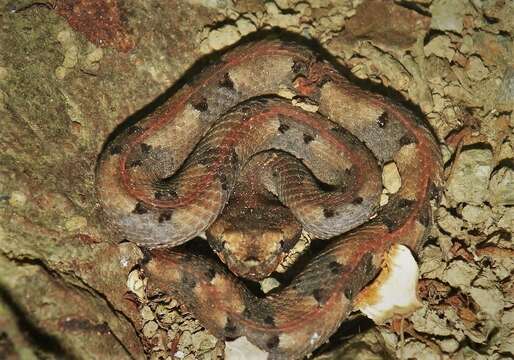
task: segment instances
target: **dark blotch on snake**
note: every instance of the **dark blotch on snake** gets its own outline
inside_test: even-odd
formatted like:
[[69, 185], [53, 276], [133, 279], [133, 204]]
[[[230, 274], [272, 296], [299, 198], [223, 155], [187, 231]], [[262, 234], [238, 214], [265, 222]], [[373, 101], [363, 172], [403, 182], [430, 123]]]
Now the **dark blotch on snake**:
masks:
[[321, 304], [323, 299], [323, 298], [322, 294], [321, 289], [314, 289], [312, 292], [312, 296], [317, 302]]
[[224, 328], [224, 332], [229, 336], [234, 334], [237, 330], [237, 328], [233, 321], [229, 318], [228, 320], [227, 318], [227, 322]]
[[415, 143], [417, 142], [415, 138], [412, 136], [408, 134], [404, 134], [399, 140], [399, 144], [402, 146], [405, 146], [410, 144]]
[[221, 174], [220, 173], [219, 178], [221, 185], [222, 190], [226, 191], [228, 188], [226, 175], [225, 174]]
[[402, 198], [398, 200], [398, 207], [403, 209], [406, 208], [411, 208], [414, 203], [414, 201], [408, 199]]
[[420, 209], [420, 213], [418, 218], [420, 223], [425, 227], [429, 227], [431, 218], [431, 216], [430, 211], [431, 213], [430, 206], [425, 205]]
[[206, 100], [207, 99], [203, 99], [193, 104], [193, 108], [201, 112], [204, 112], [208, 110], [208, 104]]
[[211, 282], [214, 278], [216, 275], [216, 270], [210, 267], [209, 267], [205, 274], [209, 282]]
[[139, 160], [134, 160], [129, 163], [128, 166], [131, 168], [135, 167], [142, 166], [142, 161], [138, 159]]
[[165, 221], [169, 221], [171, 218], [171, 212], [164, 212], [159, 215], [158, 222], [161, 223]]
[[139, 132], [143, 131], [142, 130], [142, 128], [138, 126], [130, 126], [132, 127], [128, 128], [127, 133], [131, 135], [132, 134]]
[[111, 147], [110, 150], [109, 149], [111, 155], [115, 155], [120, 154], [122, 150], [122, 146], [120, 145], [115, 145]]
[[220, 81], [219, 85], [222, 87], [230, 89], [234, 89], [234, 84], [230, 77], [228, 73], [225, 73], [223, 79]]
[[388, 229], [389, 232], [391, 232], [395, 230], [398, 226], [397, 220], [393, 217], [388, 215], [389, 214], [384, 214], [381, 219]]
[[308, 144], [314, 140], [314, 139], [311, 135], [307, 134], [303, 134], [303, 140], [305, 144]]
[[293, 62], [292, 71], [296, 74], [300, 73], [305, 71], [307, 67], [305, 63], [303, 61], [295, 60]]
[[273, 349], [278, 347], [279, 343], [279, 337], [275, 335], [276, 336], [272, 336], [266, 343], [267, 348], [268, 346], [268, 349]]
[[343, 265], [336, 261], [331, 261], [328, 266], [331, 272], [332, 273], [336, 275], [337, 275], [343, 272], [344, 268]]
[[325, 217], [326, 218], [330, 218], [335, 216], [335, 212], [334, 210], [325, 208], [324, 210], [323, 208], [323, 214]]
[[264, 320], [263, 320], [265, 324], [275, 326], [275, 322], [273, 317], [268, 315], [268, 316], [265, 317]]
[[284, 133], [290, 129], [289, 125], [282, 123], [281, 123], [278, 129], [279, 132], [283, 134]]
[[434, 200], [438, 202], [439, 202], [441, 193], [441, 189], [435, 185], [436, 184], [432, 181], [430, 181], [428, 189], [428, 195], [430, 200]]
[[141, 149], [141, 152], [145, 154], [148, 154], [150, 151], [152, 147], [150, 147], [152, 146], [145, 143], [141, 143], [140, 145]]
[[155, 191], [154, 195], [155, 199], [160, 200], [170, 200], [178, 197], [178, 195], [174, 190], [170, 189], [165, 189], [167, 190], [159, 190]]
[[139, 202], [138, 202], [135, 207], [133, 211], [132, 212], [139, 215], [144, 214], [148, 212], [148, 210], [144, 205], [143, 203]]
[[357, 197], [356, 197], [353, 199], [351, 203], [354, 205], [358, 205], [362, 203], [363, 202], [363, 198], [359, 196]]
[[318, 81], [317, 85], [320, 89], [321, 88], [327, 83], [332, 81], [332, 78], [330, 76], [326, 75], [325, 75]]

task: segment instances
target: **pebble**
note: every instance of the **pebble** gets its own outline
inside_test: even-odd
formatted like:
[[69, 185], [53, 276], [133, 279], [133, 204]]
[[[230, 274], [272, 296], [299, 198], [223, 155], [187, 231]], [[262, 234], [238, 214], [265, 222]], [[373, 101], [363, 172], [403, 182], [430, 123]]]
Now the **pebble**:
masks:
[[153, 312], [149, 306], [145, 305], [142, 309], [141, 311], [141, 315], [144, 321], [154, 320], [155, 317]]
[[502, 81], [498, 93], [497, 98], [497, 102], [504, 104], [511, 108], [514, 106], [514, 67], [511, 66], [506, 69], [502, 77]]
[[485, 222], [491, 215], [490, 209], [479, 206], [473, 205], [466, 205], [462, 210], [462, 218], [472, 224], [479, 224]]
[[452, 46], [450, 37], [444, 35], [440, 35], [433, 38], [424, 48], [424, 52], [427, 57], [433, 54], [440, 58], [444, 58], [451, 61], [455, 55], [455, 51]]
[[389, 194], [394, 194], [399, 190], [401, 186], [401, 178], [397, 167], [394, 162], [390, 162], [385, 164], [383, 168], [382, 177], [383, 185]]
[[436, 30], [456, 32], [457, 33], [461, 33], [463, 29], [463, 22], [466, 9], [465, 2], [453, 0], [435, 0], [430, 7], [431, 17], [431, 28]]
[[499, 169], [493, 173], [489, 185], [489, 197], [491, 204], [498, 205], [514, 205], [514, 170], [508, 166], [504, 166]]
[[445, 272], [444, 276], [444, 280], [453, 287], [458, 287], [462, 289], [466, 289], [470, 287], [472, 281], [478, 276], [479, 270], [476, 266], [462, 260], [456, 260], [450, 263]]
[[153, 337], [156, 333], [158, 328], [158, 324], [154, 321], [148, 321], [143, 327], [143, 333], [145, 337], [149, 338]]
[[23, 192], [19, 191], [14, 191], [10, 194], [9, 203], [11, 206], [19, 208], [24, 206], [27, 200], [27, 197]]
[[67, 231], [74, 231], [85, 228], [88, 224], [87, 220], [85, 217], [81, 216], [74, 216], [65, 222], [65, 227]]
[[240, 39], [241, 35], [239, 32], [237, 27], [233, 25], [226, 25], [218, 29], [215, 29], [210, 32], [208, 36], [208, 42], [210, 47], [215, 50], [219, 50], [236, 42]]
[[448, 182], [447, 194], [456, 202], [464, 202], [469, 204], [480, 205], [488, 198], [488, 187], [489, 179], [492, 169], [493, 156], [491, 150], [487, 149], [471, 149], [461, 152], [455, 161], [454, 166], [453, 174]]
[[467, 64], [466, 65], [465, 70], [468, 77], [473, 80], [478, 81], [479, 81], [487, 77], [489, 73], [489, 71], [482, 61], [478, 56], [474, 56], [470, 57]]

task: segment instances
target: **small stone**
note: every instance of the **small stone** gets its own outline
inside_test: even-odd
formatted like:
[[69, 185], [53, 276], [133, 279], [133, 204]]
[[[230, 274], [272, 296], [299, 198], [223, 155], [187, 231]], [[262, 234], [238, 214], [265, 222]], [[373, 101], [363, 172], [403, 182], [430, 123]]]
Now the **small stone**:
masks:
[[315, 103], [309, 101], [305, 99], [293, 99], [292, 101], [292, 105], [295, 106], [297, 106], [304, 110], [308, 112], [317, 112], [319, 108], [319, 105]]
[[430, 347], [422, 341], [414, 340], [405, 343], [402, 349], [397, 349], [397, 358], [409, 359], [424, 360], [433, 360], [442, 358], [437, 350]]
[[132, 292], [137, 295], [139, 299], [145, 299], [145, 281], [144, 281], [140, 278], [140, 274], [138, 270], [137, 269], [132, 271], [131, 271], [128, 276], [127, 283], [127, 288]]
[[236, 21], [236, 25], [238, 30], [240, 34], [244, 36], [257, 30], [257, 28], [253, 22], [248, 19], [244, 18], [240, 18]]
[[232, 25], [226, 25], [222, 27], [211, 31], [208, 36], [208, 41], [211, 48], [215, 50], [219, 50], [225, 47], [233, 44], [239, 40], [241, 36], [236, 26]]
[[143, 327], [143, 333], [145, 337], [149, 338], [153, 337], [156, 333], [158, 328], [158, 324], [154, 321], [148, 321]]
[[278, 6], [272, 1], [265, 3], [266, 12], [271, 15], [277, 15], [281, 13], [281, 12]]
[[498, 205], [514, 205], [514, 170], [508, 166], [504, 166], [499, 169], [493, 173], [489, 185], [489, 196], [491, 204]]
[[451, 61], [455, 55], [455, 51], [452, 45], [451, 40], [448, 36], [440, 35], [433, 38], [424, 48], [424, 52], [427, 57], [433, 54], [438, 57], [447, 59], [447, 60]]
[[65, 227], [67, 231], [75, 231], [86, 227], [88, 223], [86, 218], [81, 216], [74, 216], [65, 222]]
[[449, 284], [453, 287], [458, 287], [462, 289], [466, 289], [469, 288], [473, 280], [478, 276], [479, 270], [476, 266], [461, 260], [456, 260], [450, 263], [445, 272], [444, 279]]
[[6, 79], [7, 79], [8, 73], [8, 72], [7, 68], [3, 67], [0, 67], [0, 81], [2, 81]]
[[[499, 321], [501, 317], [505, 303], [503, 296], [500, 290], [495, 287], [492, 287], [487, 289], [476, 287], [472, 287], [469, 291], [469, 293], [475, 302], [479, 305], [480, 311], [488, 315], [489, 318], [495, 320]], [[494, 299], [494, 301], [490, 300]]]
[[464, 1], [448, 0], [435, 0], [430, 7], [431, 17], [431, 29], [461, 33], [463, 29], [463, 23], [466, 7]]
[[153, 312], [149, 306], [145, 305], [141, 310], [141, 315], [144, 321], [154, 320], [155, 317]]
[[69, 30], [61, 30], [57, 35], [57, 39], [61, 44], [63, 47], [70, 43], [74, 40], [73, 32]]
[[437, 221], [439, 225], [443, 230], [452, 235], [455, 236], [459, 235], [462, 231], [464, 224], [463, 220], [458, 217], [453, 215], [448, 211], [444, 208], [440, 208], [439, 215]]
[[425, 333], [429, 334], [433, 334], [439, 336], [448, 336], [452, 335], [452, 331], [448, 325], [448, 320], [445, 318], [440, 318], [435, 311], [430, 309], [426, 306], [425, 306], [414, 313], [410, 318], [413, 324], [415, 330]]
[[448, 182], [448, 194], [455, 202], [464, 202], [469, 204], [480, 205], [488, 198], [488, 187], [489, 179], [492, 169], [493, 156], [491, 150], [487, 149], [471, 149], [462, 152], [455, 161], [453, 174]]
[[55, 71], [55, 75], [57, 79], [61, 80], [65, 78], [66, 74], [68, 73], [68, 69], [62, 66], [58, 66]]
[[100, 61], [103, 57], [103, 52], [102, 48], [96, 48], [86, 56], [86, 62], [90, 64], [92, 64]]
[[473, 38], [469, 35], [465, 35], [463, 38], [461, 47], [459, 49], [461, 53], [466, 54], [472, 52], [473, 48]]
[[192, 345], [194, 350], [198, 352], [204, 352], [208, 350], [212, 349], [216, 346], [217, 342], [217, 339], [212, 335], [205, 331], [201, 331], [194, 334], [192, 338]]
[[459, 346], [459, 342], [456, 339], [452, 338], [446, 338], [448, 339], [443, 339], [437, 342], [439, 345], [442, 351], [448, 353], [453, 353], [458, 350]]
[[465, 70], [468, 77], [473, 80], [478, 81], [479, 81], [487, 77], [489, 73], [489, 70], [485, 66], [482, 61], [478, 56], [473, 56], [471, 57], [470, 57], [467, 64], [466, 65]]
[[76, 45], [72, 45], [67, 48], [66, 49], [64, 60], [62, 66], [69, 69], [73, 68], [77, 63], [78, 57], [78, 49]]
[[280, 282], [274, 278], [273, 277], [270, 277], [263, 279], [260, 283], [262, 291], [265, 293], [267, 293], [280, 285]]
[[514, 67], [510, 66], [505, 71], [501, 78], [502, 82], [499, 88], [498, 93], [496, 97], [496, 101], [510, 109], [514, 106]]
[[394, 162], [390, 162], [385, 164], [383, 168], [382, 177], [383, 185], [387, 192], [391, 194], [395, 193], [400, 189], [401, 185], [401, 178], [397, 167]]
[[13, 191], [10, 196], [9, 201], [9, 203], [11, 206], [19, 208], [24, 206], [27, 200], [27, 198], [25, 194], [23, 192], [19, 191]]
[[386, 205], [389, 201], [389, 196], [384, 192], [382, 192], [380, 196], [380, 198], [379, 205], [382, 206]]
[[462, 210], [462, 218], [472, 224], [479, 224], [484, 222], [490, 218], [491, 214], [490, 209], [479, 206], [471, 205], [466, 205]]
[[242, 359], [253, 360], [264, 360], [268, 359], [268, 354], [253, 344], [248, 341], [245, 336], [240, 337], [233, 341], [227, 341], [225, 348], [225, 360], [238, 360]]
[[192, 345], [192, 335], [190, 331], [184, 331], [181, 336], [179, 340], [179, 347], [183, 349], [188, 347]]
[[498, 222], [498, 227], [503, 228], [509, 231], [514, 233], [514, 208], [512, 207], [510, 208], [506, 208], [505, 211], [504, 215], [502, 216]]

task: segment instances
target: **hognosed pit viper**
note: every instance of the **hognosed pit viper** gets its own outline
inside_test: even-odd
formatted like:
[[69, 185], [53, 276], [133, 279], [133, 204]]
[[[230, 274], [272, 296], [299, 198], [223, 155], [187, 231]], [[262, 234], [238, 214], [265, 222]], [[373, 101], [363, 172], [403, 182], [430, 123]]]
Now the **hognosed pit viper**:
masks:
[[[431, 227], [431, 200], [437, 201], [442, 183], [440, 153], [435, 139], [419, 119], [409, 111], [392, 101], [353, 85], [331, 65], [304, 46], [278, 40], [265, 40], [238, 47], [225, 54], [219, 62], [208, 67], [148, 117], [129, 127], [106, 146], [98, 163], [96, 185], [107, 226], [123, 238], [153, 249], [151, 258], [144, 268], [151, 289], [168, 292], [184, 303], [203, 325], [219, 338], [234, 338], [243, 336], [270, 354], [273, 359], [302, 357], [326, 341], [352, 309], [352, 299], [378, 272], [385, 252], [394, 244], [404, 244], [415, 252], [419, 250]], [[288, 285], [264, 297], [255, 296], [233, 273], [253, 279], [263, 278], [272, 272], [297, 239], [302, 229], [315, 238], [327, 240], [327, 246], [312, 258]], [[233, 272], [211, 259], [172, 248], [197, 236], [206, 230], [210, 244]], [[381, 165], [394, 161], [401, 176], [401, 187], [384, 206], [378, 206], [381, 190]], [[293, 105], [291, 98], [310, 105], [317, 111], [308, 111]]]

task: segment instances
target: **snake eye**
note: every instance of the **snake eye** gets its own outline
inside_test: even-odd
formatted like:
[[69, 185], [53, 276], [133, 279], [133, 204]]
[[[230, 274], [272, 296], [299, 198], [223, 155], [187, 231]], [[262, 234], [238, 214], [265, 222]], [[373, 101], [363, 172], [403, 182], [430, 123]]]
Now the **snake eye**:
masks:
[[379, 117], [377, 120], [377, 123], [380, 128], [384, 128], [387, 124], [389, 119], [388, 120], [388, 116], [387, 112], [383, 112]]

